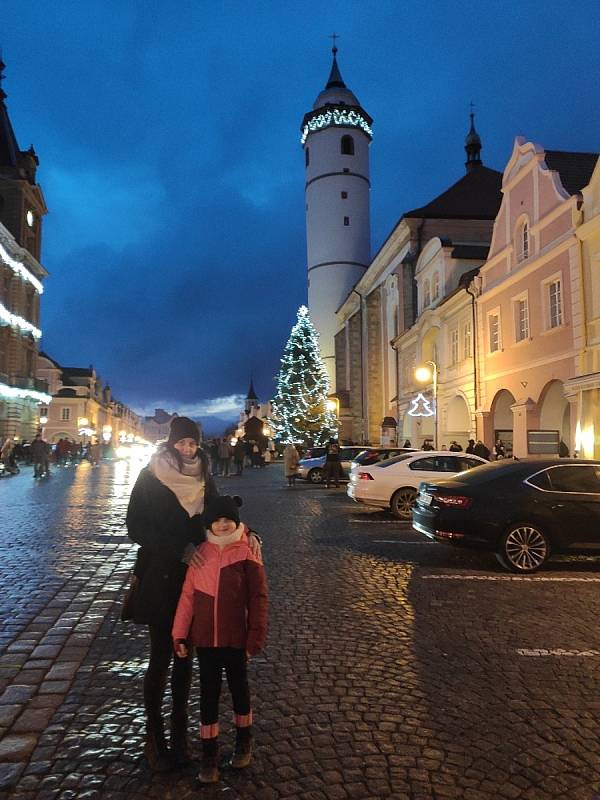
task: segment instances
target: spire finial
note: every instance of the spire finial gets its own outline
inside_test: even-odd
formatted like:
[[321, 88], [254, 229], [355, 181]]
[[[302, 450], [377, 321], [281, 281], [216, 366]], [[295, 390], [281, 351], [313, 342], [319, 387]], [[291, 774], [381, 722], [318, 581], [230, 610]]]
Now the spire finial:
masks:
[[328, 37], [329, 38], [333, 40], [332, 52], [335, 58], [336, 55], [338, 51], [338, 49], [336, 44], [336, 40], [341, 37], [340, 36], [334, 32], [333, 34]]
[[470, 110], [470, 129], [465, 140], [465, 150], [467, 154], [467, 160], [465, 163], [467, 174], [482, 165], [480, 154], [482, 147], [481, 140], [474, 126], [474, 111], [475, 107], [472, 101], [469, 106]]

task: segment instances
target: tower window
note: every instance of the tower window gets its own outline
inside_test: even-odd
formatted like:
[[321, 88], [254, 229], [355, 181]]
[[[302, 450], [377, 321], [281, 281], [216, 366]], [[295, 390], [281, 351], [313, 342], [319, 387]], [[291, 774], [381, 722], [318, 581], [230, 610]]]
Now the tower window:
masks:
[[343, 168], [343, 172], [345, 173], [349, 173], [350, 172], [349, 168]]
[[344, 226], [349, 226], [350, 224], [350, 218], [347, 216], [345, 216], [344, 219]]
[[354, 141], [352, 136], [348, 135], [344, 135], [341, 139], [341, 154], [346, 155], [354, 155]]
[[305, 166], [308, 167], [310, 163], [310, 158], [309, 147], [306, 147], [305, 150]]
[[347, 199], [348, 196], [348, 192], [346, 191], [341, 191], [341, 198], [343, 199]]

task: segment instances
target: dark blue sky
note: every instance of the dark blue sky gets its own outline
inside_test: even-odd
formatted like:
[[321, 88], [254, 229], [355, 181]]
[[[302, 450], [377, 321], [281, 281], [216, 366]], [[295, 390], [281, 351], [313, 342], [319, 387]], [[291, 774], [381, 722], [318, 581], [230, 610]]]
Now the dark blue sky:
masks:
[[230, 416], [231, 396], [246, 392], [250, 371], [263, 400], [274, 392], [273, 378], [298, 305], [306, 301], [303, 159], [299, 141], [299, 123], [326, 81], [331, 59], [329, 33], [339, 33], [339, 65], [345, 81], [375, 120], [371, 150], [373, 253], [405, 210], [422, 205], [462, 176], [470, 100], [475, 103], [484, 164], [503, 170], [517, 133], [552, 149], [600, 151], [600, 9], [597, 0], [578, 2], [330, 2], [326, 3], [134, 1], [3, 0], [1, 43], [5, 62], [9, 112], [22, 150], [33, 143], [40, 158], [39, 178], [51, 213], [45, 219], [43, 261], [50, 274], [43, 299], [43, 347], [62, 364], [94, 365], [122, 400], [144, 411], [160, 404], [175, 409]]

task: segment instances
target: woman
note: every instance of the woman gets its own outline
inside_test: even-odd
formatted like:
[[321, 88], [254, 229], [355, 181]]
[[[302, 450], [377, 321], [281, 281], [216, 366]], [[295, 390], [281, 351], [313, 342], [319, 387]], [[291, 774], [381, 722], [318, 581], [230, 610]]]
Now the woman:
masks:
[[288, 486], [294, 486], [296, 477], [299, 460], [299, 455], [293, 443], [288, 443], [283, 452], [283, 456], [285, 475], [288, 481]]
[[[190, 756], [187, 734], [187, 709], [191, 680], [192, 658], [176, 659], [171, 674], [171, 686], [170, 753], [166, 743], [162, 713], [162, 706], [172, 654], [171, 628], [188, 564], [201, 565], [203, 560], [195, 552], [198, 545], [206, 539], [202, 513], [206, 505], [218, 495], [205, 453], [199, 448], [200, 433], [195, 421], [185, 417], [175, 417], [171, 424], [169, 437], [141, 472], [132, 491], [126, 519], [129, 537], [141, 546], [138, 552], [134, 572], [139, 581], [134, 601], [133, 618], [135, 623], [148, 625], [150, 641], [150, 658], [144, 681], [144, 700], [146, 715], [146, 739], [144, 751], [152, 771], [167, 771], [173, 764], [181, 766], [189, 762]], [[259, 546], [255, 535], [250, 541], [254, 550]]]

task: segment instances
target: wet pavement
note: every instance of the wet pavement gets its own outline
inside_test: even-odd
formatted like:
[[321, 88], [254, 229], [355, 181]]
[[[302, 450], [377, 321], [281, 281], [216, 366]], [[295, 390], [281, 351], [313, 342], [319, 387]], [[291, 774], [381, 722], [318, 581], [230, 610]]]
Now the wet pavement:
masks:
[[[354, 506], [341, 490], [308, 486], [285, 488], [280, 465], [249, 471], [241, 478], [219, 479], [222, 490], [244, 495], [243, 518], [262, 534], [271, 595], [270, 635], [266, 651], [250, 662], [257, 747], [254, 765], [240, 775], [223, 768], [220, 785], [198, 789], [193, 769], [152, 777], [141, 758], [143, 737], [142, 682], [148, 647], [144, 629], [118, 620], [120, 599], [135, 553], [122, 525], [136, 467], [124, 461], [56, 470], [50, 479], [35, 482], [29, 471], [0, 480], [0, 580], [0, 798], [14, 800], [166, 798], [344, 800], [464, 798], [468, 800], [499, 798], [591, 800], [600, 798], [600, 637], [598, 633], [600, 561], [585, 559], [562, 560], [530, 579], [515, 578], [499, 570], [493, 557], [430, 543], [386, 514]], [[224, 758], [231, 751], [231, 708], [224, 692], [221, 739]], [[199, 719], [196, 683], [189, 715], [195, 729]]]

